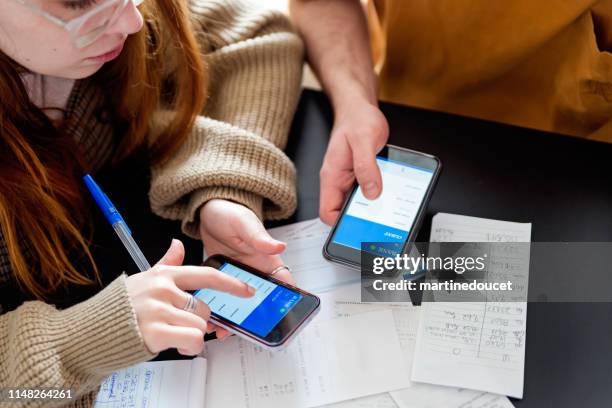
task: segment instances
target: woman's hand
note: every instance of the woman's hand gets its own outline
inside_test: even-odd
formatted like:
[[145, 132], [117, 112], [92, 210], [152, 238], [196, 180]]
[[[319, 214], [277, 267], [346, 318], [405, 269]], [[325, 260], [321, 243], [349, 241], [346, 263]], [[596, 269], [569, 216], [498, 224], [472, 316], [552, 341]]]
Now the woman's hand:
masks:
[[255, 289], [236, 279], [210, 267], [190, 266], [181, 266], [184, 258], [184, 247], [180, 241], [174, 240], [164, 257], [150, 270], [130, 276], [126, 280], [127, 291], [136, 314], [137, 322], [145, 344], [149, 351], [155, 354], [169, 348], [177, 348], [180, 353], [186, 355], [195, 355], [201, 353], [204, 342], [204, 336], [209, 326], [210, 310], [204, 302], [196, 298], [196, 307], [194, 313], [183, 310], [190, 295], [184, 291], [205, 288], [218, 290], [242, 297], [250, 297], [255, 293]]
[[[265, 229], [261, 221], [251, 210], [244, 206], [227, 200], [215, 199], [206, 203], [200, 210], [200, 232], [207, 255], [223, 254], [261, 271], [269, 273], [283, 264], [279, 254], [284, 251], [286, 244], [271, 237]], [[274, 277], [289, 283], [293, 283], [293, 279], [287, 271], [283, 270]]]
[[[200, 232], [207, 255], [223, 254], [261, 271], [269, 273], [283, 264], [279, 254], [284, 251], [286, 244], [273, 238], [268, 234], [259, 218], [247, 207], [227, 200], [213, 199], [200, 208]], [[281, 270], [274, 277], [291, 284], [295, 283], [288, 270]], [[217, 338], [222, 339], [230, 335], [225, 329], [217, 329]]]

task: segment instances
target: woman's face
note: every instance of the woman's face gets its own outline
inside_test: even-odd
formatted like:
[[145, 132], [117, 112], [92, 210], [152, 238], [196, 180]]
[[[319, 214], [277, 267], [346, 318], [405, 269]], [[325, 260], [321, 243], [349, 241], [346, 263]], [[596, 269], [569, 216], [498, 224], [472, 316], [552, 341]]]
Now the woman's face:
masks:
[[[138, 32], [142, 27], [144, 19], [131, 0], [118, 18], [99, 39], [83, 48], [77, 48], [69, 32], [15, 0], [0, 0], [0, 50], [27, 69], [40, 74], [75, 79], [84, 78], [92, 75], [106, 63], [119, 55], [128, 35]], [[107, 0], [31, 0], [32, 4], [39, 6], [54, 16], [66, 21], [84, 14]]]

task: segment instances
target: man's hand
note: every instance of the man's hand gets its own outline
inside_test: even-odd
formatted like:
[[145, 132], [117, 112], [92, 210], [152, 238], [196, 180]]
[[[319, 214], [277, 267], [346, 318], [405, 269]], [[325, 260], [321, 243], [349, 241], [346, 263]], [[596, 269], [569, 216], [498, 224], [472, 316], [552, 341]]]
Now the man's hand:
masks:
[[377, 198], [382, 191], [382, 181], [380, 171], [376, 162], [376, 155], [386, 144], [389, 132], [387, 120], [377, 106], [363, 100], [359, 102], [347, 103], [345, 111], [336, 113], [336, 118], [330, 141], [320, 173], [320, 217], [323, 222], [331, 225], [336, 221], [345, 199], [356, 178], [366, 198], [371, 199]]
[[366, 197], [374, 200], [382, 191], [382, 181], [375, 157], [388, 140], [388, 123], [377, 106], [377, 81], [372, 58], [366, 17], [361, 0], [290, 0], [290, 13], [306, 44], [308, 62], [314, 70], [330, 99], [335, 113], [335, 121], [330, 142], [320, 173], [320, 217], [326, 224], [332, 224], [337, 218], [345, 198], [356, 178], [362, 188]]

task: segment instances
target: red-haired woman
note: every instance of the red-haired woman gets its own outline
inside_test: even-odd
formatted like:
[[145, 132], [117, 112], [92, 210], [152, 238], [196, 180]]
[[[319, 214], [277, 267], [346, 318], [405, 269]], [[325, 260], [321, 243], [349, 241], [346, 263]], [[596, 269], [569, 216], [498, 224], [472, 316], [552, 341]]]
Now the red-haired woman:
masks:
[[[202, 348], [210, 311], [201, 301], [193, 313], [183, 310], [190, 296], [184, 291], [208, 286], [246, 297], [253, 293], [247, 285], [209, 268], [183, 265], [184, 246], [175, 239], [164, 257], [149, 271], [127, 276], [120, 270], [109, 270], [98, 263], [87, 232], [91, 218], [81, 178], [88, 171], [95, 176], [100, 170], [129, 160], [144, 150], [150, 167], [149, 207], [160, 217], [181, 221], [183, 233], [202, 240], [208, 253], [225, 253], [267, 271], [282, 265], [279, 255], [285, 245], [269, 237], [260, 220], [290, 216], [296, 204], [294, 167], [282, 151], [298, 97], [302, 62], [302, 45], [283, 14], [254, 8], [249, 2], [205, 0], [5, 0], [0, 3], [0, 387], [72, 388], [72, 400], [56, 403], [89, 404], [102, 379], [115, 369], [148, 360], [166, 348], [177, 348], [182, 354], [196, 355]], [[81, 287], [95, 287], [97, 293], [85, 300], [69, 297]]]

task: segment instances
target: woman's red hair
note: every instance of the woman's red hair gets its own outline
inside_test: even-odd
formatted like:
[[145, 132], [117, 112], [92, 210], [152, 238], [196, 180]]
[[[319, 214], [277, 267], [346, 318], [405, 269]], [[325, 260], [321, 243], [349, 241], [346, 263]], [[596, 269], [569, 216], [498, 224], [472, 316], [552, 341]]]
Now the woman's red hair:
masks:
[[[0, 228], [7, 246], [12, 271], [21, 288], [35, 298], [44, 300], [61, 286], [69, 284], [90, 285], [99, 275], [89, 248], [89, 243], [83, 232], [88, 222], [79, 186], [83, 170], [74, 154], [74, 142], [53, 125], [42, 111], [31, 103], [20, 76], [23, 69], [0, 51]], [[93, 79], [109, 87], [116, 118], [129, 124], [114, 160], [121, 160], [147, 144], [153, 164], [163, 162], [180, 147], [205, 103], [207, 84], [207, 73], [199, 45], [195, 37], [186, 0], [148, 0], [139, 7], [145, 20], [144, 29], [128, 38], [121, 56], [98, 72]], [[80, 251], [93, 267], [96, 276], [92, 278], [72, 264], [68, 254]], [[163, 130], [156, 129], [155, 141], [148, 138], [155, 114], [162, 110], [174, 113]], [[166, 66], [172, 61], [172, 73]], [[171, 91], [163, 87], [171, 83]]]

